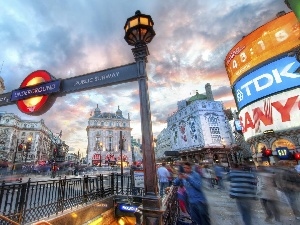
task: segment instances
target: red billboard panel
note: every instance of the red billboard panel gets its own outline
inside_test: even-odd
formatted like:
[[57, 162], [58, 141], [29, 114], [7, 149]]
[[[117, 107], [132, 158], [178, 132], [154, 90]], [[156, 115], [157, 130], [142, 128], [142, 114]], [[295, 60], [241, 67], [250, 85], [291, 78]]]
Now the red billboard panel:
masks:
[[254, 136], [262, 134], [266, 131], [273, 130], [274, 132], [288, 129], [300, 126], [300, 87], [292, 90], [286, 91], [258, 101], [244, 108], [240, 111], [239, 116], [243, 130], [244, 136], [246, 140]]

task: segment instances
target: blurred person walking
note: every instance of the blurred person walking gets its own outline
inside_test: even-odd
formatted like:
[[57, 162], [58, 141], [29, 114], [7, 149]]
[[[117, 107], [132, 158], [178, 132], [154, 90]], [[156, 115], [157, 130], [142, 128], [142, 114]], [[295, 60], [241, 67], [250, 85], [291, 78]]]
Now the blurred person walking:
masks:
[[223, 179], [224, 167], [223, 167], [218, 164], [217, 163], [214, 167], [215, 176], [216, 176], [219, 188], [220, 189], [224, 189]]
[[275, 175], [271, 169], [272, 168], [269, 168], [261, 167], [257, 173], [258, 177], [257, 193], [260, 200], [261, 204], [266, 214], [265, 222], [271, 222], [274, 217], [277, 222], [280, 222], [280, 212], [278, 204], [279, 202], [279, 198], [276, 191], [275, 176]]
[[189, 207], [190, 215], [192, 219], [196, 224], [203, 225], [209, 225], [211, 224], [210, 220], [207, 200], [202, 190], [202, 185], [201, 176], [196, 172], [192, 170], [192, 166], [189, 162], [185, 162], [183, 165], [184, 174], [179, 172], [178, 177], [173, 182], [175, 186], [179, 186], [183, 184], [184, 188], [185, 187], [188, 199], [188, 203]]
[[230, 186], [230, 193], [229, 193], [231, 198], [235, 198], [239, 212], [241, 213], [242, 219], [245, 225], [252, 225], [252, 207], [253, 201], [256, 197], [257, 185], [257, 181], [255, 173], [252, 170], [248, 165], [244, 165], [244, 167], [240, 168], [239, 168], [237, 164], [235, 164], [233, 169], [229, 172]]
[[55, 178], [56, 176], [56, 172], [57, 174], [58, 168], [57, 166], [54, 161], [51, 167], [51, 178]]
[[166, 163], [164, 162], [162, 162], [162, 165], [157, 169], [157, 173], [159, 182], [160, 196], [163, 197], [165, 188], [167, 188], [169, 185], [169, 179], [171, 176], [171, 175], [167, 169], [166, 167]]
[[276, 184], [279, 190], [283, 192], [287, 198], [288, 200], [292, 210], [295, 216], [295, 219], [300, 221], [300, 177], [297, 172], [293, 169], [290, 169], [286, 167], [278, 167], [275, 179]]

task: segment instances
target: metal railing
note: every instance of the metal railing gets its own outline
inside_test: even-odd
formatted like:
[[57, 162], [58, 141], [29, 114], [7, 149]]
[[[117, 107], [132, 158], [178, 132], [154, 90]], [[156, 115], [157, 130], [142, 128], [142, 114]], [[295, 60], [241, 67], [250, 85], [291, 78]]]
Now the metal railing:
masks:
[[[56, 215], [70, 209], [89, 204], [109, 196], [128, 196], [132, 197], [137, 196], [143, 196], [144, 192], [143, 188], [133, 188], [132, 177], [129, 175], [112, 174], [106, 175], [101, 174], [96, 176], [85, 176], [81, 178], [61, 178], [57, 180], [41, 181], [36, 181], [32, 182], [30, 179], [25, 183], [4, 183], [0, 184], [0, 224], [10, 225], [21, 224], [27, 224]], [[163, 218], [165, 225], [176, 224], [178, 212], [177, 195], [177, 187], [172, 187], [169, 192], [163, 200], [164, 213]]]

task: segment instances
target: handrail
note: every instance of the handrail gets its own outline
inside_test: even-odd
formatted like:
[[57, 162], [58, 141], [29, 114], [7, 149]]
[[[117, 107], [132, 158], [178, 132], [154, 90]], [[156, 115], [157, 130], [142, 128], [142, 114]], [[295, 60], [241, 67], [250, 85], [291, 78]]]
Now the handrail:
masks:
[[8, 222], [9, 225], [20, 225], [20, 224], [4, 216], [0, 215], [0, 223], [2, 219], [3, 220], [6, 222]]

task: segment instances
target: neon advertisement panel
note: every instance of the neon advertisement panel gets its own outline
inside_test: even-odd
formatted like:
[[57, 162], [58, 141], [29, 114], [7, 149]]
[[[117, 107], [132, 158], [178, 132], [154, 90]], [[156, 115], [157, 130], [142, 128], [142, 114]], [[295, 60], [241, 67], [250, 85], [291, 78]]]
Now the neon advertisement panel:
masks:
[[300, 88], [295, 88], [295, 89], [283, 92], [253, 103], [247, 106], [240, 111], [239, 116], [243, 129], [243, 133], [246, 140], [252, 137], [263, 134], [264, 131], [269, 130], [274, 130], [274, 132], [281, 131], [288, 129], [294, 128], [300, 126]]
[[247, 75], [237, 82], [233, 87], [233, 93], [235, 97], [237, 105], [238, 111], [246, 105], [255, 101], [260, 98], [271, 95], [284, 90], [295, 87], [300, 86], [300, 63], [296, 59], [296, 57], [291, 57], [287, 56], [264, 66]]
[[231, 85], [232, 85], [248, 71], [262, 63], [270, 59], [297, 47], [300, 46], [300, 39], [299, 41], [300, 32], [299, 23], [294, 13], [290, 12], [269, 22], [255, 30], [245, 37], [232, 48], [225, 58], [225, 66]]

